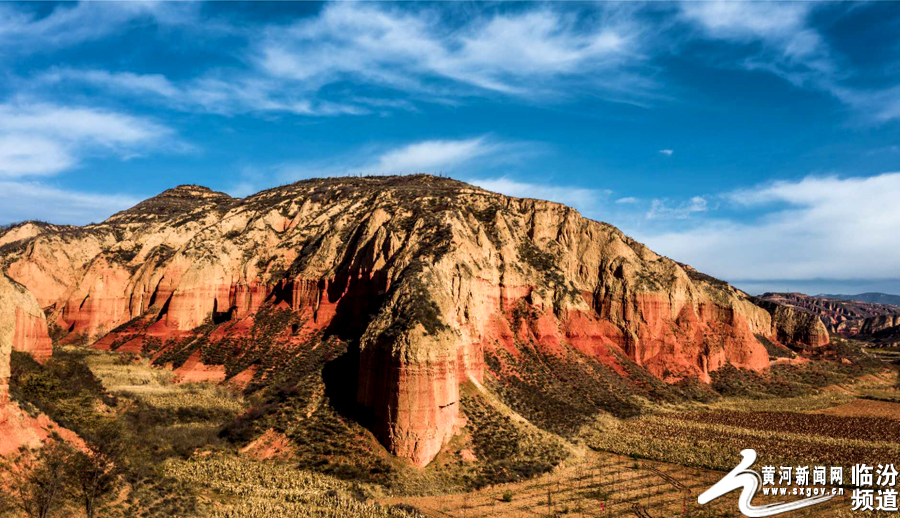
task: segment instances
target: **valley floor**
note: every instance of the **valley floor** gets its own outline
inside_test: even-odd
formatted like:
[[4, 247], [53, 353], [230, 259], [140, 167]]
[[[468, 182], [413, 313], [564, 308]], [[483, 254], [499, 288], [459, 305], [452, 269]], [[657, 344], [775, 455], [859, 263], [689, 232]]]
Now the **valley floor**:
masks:
[[[235, 387], [202, 382], [186, 383], [168, 369], [157, 367], [138, 355], [64, 345], [46, 368], [33, 365], [19, 383], [57, 371], [70, 372], [72, 362], [86, 365], [101, 384], [105, 395], [86, 407], [76, 406], [87, 397], [83, 390], [70, 397], [54, 392], [53, 400], [33, 396], [35, 407], [83, 433], [114, 423], [129, 467], [121, 490], [106, 506], [103, 516], [241, 516], [404, 517], [410, 516], [457, 517], [605, 516], [674, 517], [738, 516], [735, 492], [701, 507], [696, 497], [736, 465], [742, 448], [755, 448], [761, 456], [756, 465], [844, 465], [845, 480], [850, 478], [849, 462], [878, 463], [900, 458], [900, 399], [895, 372], [889, 369], [797, 397], [722, 397], [706, 403], [652, 404], [637, 417], [616, 418], [604, 413], [567, 441], [521, 424], [520, 416], [481, 387], [467, 387], [471, 427], [489, 427], [493, 442], [518, 433], [515, 446], [544, 455], [548, 446], [558, 445], [565, 459], [543, 475], [502, 484], [478, 477], [480, 489], [465, 491], [465, 478], [475, 472], [459, 451], [479, 451], [471, 437], [456, 439], [445, 458], [424, 469], [412, 468], [386, 455], [384, 462], [393, 463], [396, 483], [382, 484], [346, 476], [334, 476], [311, 464], [283, 434], [269, 433], [271, 441], [247, 447], [221, 439], [221, 427], [256, 404]], [[845, 495], [790, 516], [851, 516], [850, 489], [845, 487]], [[510, 445], [489, 443], [481, 451], [506, 448]], [[767, 501], [760, 494], [754, 504]]]

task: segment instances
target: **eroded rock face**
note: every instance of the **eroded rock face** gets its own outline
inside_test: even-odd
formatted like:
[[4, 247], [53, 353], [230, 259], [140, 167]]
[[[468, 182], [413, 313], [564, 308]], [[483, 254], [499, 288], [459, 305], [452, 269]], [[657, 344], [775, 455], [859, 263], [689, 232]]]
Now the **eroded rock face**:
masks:
[[53, 352], [43, 313], [32, 295], [23, 288], [12, 281], [0, 270], [0, 438], [0, 456], [13, 452], [21, 445], [38, 445], [47, 435], [46, 427], [53, 425], [44, 415], [39, 417], [44, 421], [36, 421], [25, 414], [9, 398], [10, 356], [13, 350], [29, 353], [39, 361], [46, 361]]
[[[239, 201], [194, 185], [175, 188], [95, 226], [40, 230], [0, 256], [12, 277], [32, 291], [54, 321], [71, 334], [96, 338], [138, 316], [147, 325], [138, 332], [163, 339], [180, 337], [198, 327], [231, 322], [230, 333], [250, 329], [261, 307], [286, 308], [299, 317], [290, 336], [335, 335], [358, 347], [358, 370], [341, 374], [356, 381], [356, 400], [372, 416], [372, 430], [389, 450], [419, 465], [427, 465], [460, 425], [459, 384], [468, 380], [483, 381], [485, 351], [501, 351], [516, 356], [524, 344], [533, 344], [550, 356], [570, 347], [624, 373], [616, 358], [623, 355], [666, 382], [692, 376], [708, 382], [711, 373], [726, 364], [757, 370], [768, 368], [768, 355], [754, 335], [777, 339], [772, 316], [737, 289], [658, 255], [611, 226], [581, 217], [575, 210], [556, 203], [506, 197], [448, 179], [418, 176], [312, 180], [270, 190]], [[193, 356], [190, 369], [200, 372], [204, 366]], [[226, 332], [209, 334], [209, 340], [224, 339]]]
[[889, 321], [878, 317], [893, 317], [900, 316], [900, 307], [889, 304], [830, 298], [826, 296], [811, 296], [800, 293], [764, 293], [760, 298], [777, 304], [794, 307], [803, 311], [817, 315], [822, 321], [828, 331], [847, 335], [872, 333], [871, 326], [878, 326], [880, 322], [885, 322]]
[[780, 303], [766, 299], [758, 299], [756, 303], [771, 313], [777, 332], [778, 341], [797, 349], [810, 350], [818, 349], [830, 343], [828, 331], [818, 315], [801, 307]]
[[0, 271], [0, 323], [0, 343], [5, 348], [0, 354], [0, 362], [6, 360], [6, 369], [0, 364], [0, 378], [9, 378], [8, 365], [8, 357], [11, 350], [28, 353], [40, 362], [45, 362], [52, 355], [52, 344], [43, 310], [39, 307], [36, 300], [27, 290], [10, 279]]

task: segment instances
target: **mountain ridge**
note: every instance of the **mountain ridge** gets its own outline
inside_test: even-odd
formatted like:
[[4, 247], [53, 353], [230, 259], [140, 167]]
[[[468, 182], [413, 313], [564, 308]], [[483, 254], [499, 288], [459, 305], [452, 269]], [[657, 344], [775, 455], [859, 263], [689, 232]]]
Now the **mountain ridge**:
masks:
[[854, 295], [836, 294], [819, 294], [814, 296], [821, 298], [845, 300], [885, 304], [900, 306], [900, 295], [890, 294], [879, 292], [866, 292]]
[[769, 367], [769, 353], [759, 337], [807, 350], [827, 345], [829, 336], [810, 331], [778, 333], [784, 322], [797, 329], [813, 324], [796, 318], [792, 309], [760, 308], [745, 292], [658, 255], [609, 224], [590, 220], [565, 205], [539, 200], [508, 197], [444, 177], [415, 176], [310, 179], [238, 199], [197, 186], [172, 188], [100, 223], [83, 227], [32, 229], [0, 254], [0, 268], [29, 291], [68, 340], [96, 341], [99, 347], [142, 353], [178, 369], [197, 368], [214, 380], [244, 379], [252, 388], [277, 375], [276, 351], [305, 351], [325, 343], [332, 350], [327, 369], [341, 369], [345, 394], [328, 396], [336, 405], [342, 396], [390, 452], [425, 466], [464, 424], [459, 410], [460, 386], [470, 381], [504, 380], [533, 355], [556, 362], [589, 361], [612, 377], [676, 382], [685, 378], [711, 382], [711, 374], [726, 365], [760, 371]]

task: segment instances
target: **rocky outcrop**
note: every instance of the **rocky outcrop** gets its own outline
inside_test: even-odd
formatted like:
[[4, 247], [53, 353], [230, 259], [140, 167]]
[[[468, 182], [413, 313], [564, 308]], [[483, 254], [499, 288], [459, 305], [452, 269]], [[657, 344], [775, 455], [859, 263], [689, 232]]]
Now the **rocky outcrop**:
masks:
[[[315, 335], [335, 336], [359, 349], [353, 371], [343, 375], [356, 381], [356, 400], [372, 418], [371, 429], [389, 450], [422, 466], [429, 462], [460, 426], [459, 383], [483, 381], [486, 351], [520, 356], [524, 347], [534, 347], [551, 356], [572, 349], [627, 376], [622, 357], [666, 382], [691, 377], [709, 382], [711, 373], [727, 364], [759, 371], [768, 368], [768, 354], [755, 335], [820, 343], [820, 335], [801, 336], [804, 323], [757, 307], [744, 292], [652, 252], [609, 225], [584, 218], [571, 208], [545, 201], [509, 198], [445, 178], [415, 176], [310, 180], [266, 191], [240, 201], [195, 185], [178, 187], [98, 224], [79, 228], [43, 229], [0, 256], [11, 276], [30, 290], [52, 318], [73, 336], [97, 337], [136, 318], [143, 323], [123, 336], [99, 342], [108, 348], [117, 340], [132, 349], [135, 337], [180, 338], [199, 328], [221, 327], [205, 336], [212, 341], [251, 331], [263, 308], [287, 309], [297, 317], [293, 329], [283, 334], [285, 347]], [[191, 357], [182, 369], [186, 372], [220, 372]]]
[[869, 317], [861, 319], [843, 322], [836, 327], [836, 332], [848, 335], [875, 335], [883, 332], [895, 327], [900, 326], [900, 314], [888, 314]]
[[794, 307], [806, 312], [817, 315], [829, 331], [847, 335], [858, 334], [867, 319], [882, 316], [893, 316], [900, 315], [900, 307], [894, 305], [852, 300], [842, 300], [830, 298], [826, 296], [811, 296], [800, 293], [764, 293], [760, 298], [780, 305]]
[[45, 361], [50, 357], [52, 349], [43, 313], [30, 293], [9, 279], [0, 270], [0, 438], [0, 456], [13, 452], [21, 445], [38, 445], [49, 433], [47, 429], [54, 426], [52, 422], [44, 416], [40, 416], [36, 419], [25, 414], [9, 397], [10, 359], [11, 352], [15, 350], [29, 353], [40, 361]]
[[769, 299], [757, 299], [756, 303], [771, 314], [778, 341], [799, 350], [816, 350], [831, 343], [828, 331], [818, 315], [799, 307], [773, 301]]
[[[7, 361], [11, 350], [29, 353], [38, 361], [43, 362], [50, 358], [52, 351], [52, 343], [49, 335], [47, 323], [43, 312], [32, 295], [23, 287], [10, 279], [0, 271], [0, 342], [5, 349], [0, 354], [0, 362]], [[0, 365], [0, 378], [7, 379], [10, 373]]]

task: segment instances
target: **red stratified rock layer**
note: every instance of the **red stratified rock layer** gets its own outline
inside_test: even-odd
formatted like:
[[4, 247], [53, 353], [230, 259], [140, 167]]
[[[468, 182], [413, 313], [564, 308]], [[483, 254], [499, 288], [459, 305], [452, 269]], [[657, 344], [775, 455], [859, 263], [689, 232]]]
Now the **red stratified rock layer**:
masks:
[[[342, 378], [355, 381], [357, 402], [372, 415], [372, 429], [389, 450], [421, 466], [429, 462], [459, 426], [459, 383], [483, 381], [486, 350], [524, 359], [525, 346], [559, 358], [573, 350], [600, 361], [622, 377], [638, 368], [669, 382], [689, 377], [710, 381], [710, 373], [726, 364], [758, 370], [768, 367], [768, 355], [754, 335], [777, 338], [772, 318], [741, 291], [656, 254], [609, 225], [584, 218], [574, 210], [555, 203], [506, 197], [449, 179], [421, 176], [311, 180], [266, 191], [239, 201], [198, 186], [179, 186], [98, 224], [81, 227], [7, 230], [0, 239], [25, 243], [0, 258], [10, 275], [31, 290], [55, 322], [61, 322], [72, 337], [98, 338], [134, 318], [140, 322], [97, 342], [97, 346], [137, 352], [151, 336], [155, 343], [177, 342], [205, 328], [210, 343], [224, 340], [250, 348], [247, 338], [258, 330], [259, 316], [285, 308], [295, 313], [290, 329], [275, 331], [278, 348], [301, 347], [327, 335], [359, 348], [359, 356]], [[222, 367], [204, 365], [195, 353], [179, 369], [185, 379], [220, 379]], [[23, 317], [21, 346], [39, 352], [47, 344], [39, 326]], [[239, 376], [241, 384], [269, 373], [249, 368]]]
[[52, 342], [48, 332], [47, 322], [43, 317], [30, 314], [20, 307], [15, 307], [15, 331], [12, 344], [13, 350], [29, 353], [36, 361], [43, 363], [52, 356]]
[[10, 359], [12, 350], [30, 353], [37, 361], [45, 362], [52, 353], [52, 346], [43, 312], [32, 295], [19, 285], [12, 282], [0, 270], [0, 457], [13, 452], [21, 446], [38, 447], [54, 430], [67, 439], [74, 439], [73, 434], [57, 426], [43, 414], [33, 418], [21, 410], [9, 397]]
[[459, 385], [455, 358], [447, 358], [431, 363], [406, 363], [385, 356], [383, 352], [363, 353], [360, 361], [358, 402], [374, 411], [374, 433], [390, 450], [420, 466], [427, 465], [454, 433], [458, 423]]

